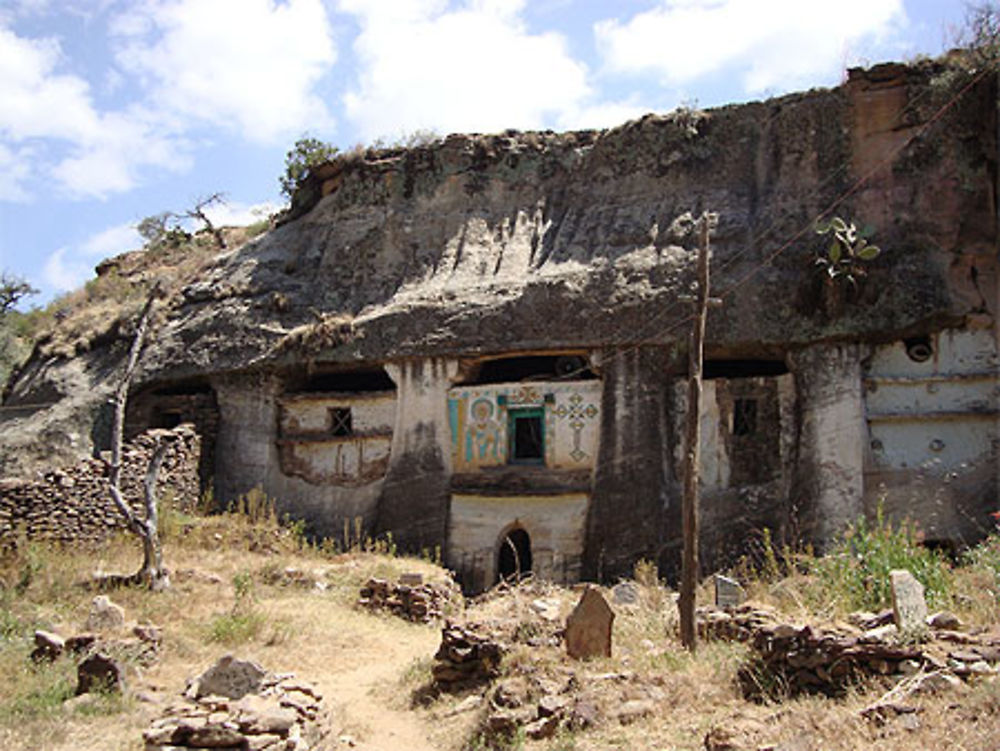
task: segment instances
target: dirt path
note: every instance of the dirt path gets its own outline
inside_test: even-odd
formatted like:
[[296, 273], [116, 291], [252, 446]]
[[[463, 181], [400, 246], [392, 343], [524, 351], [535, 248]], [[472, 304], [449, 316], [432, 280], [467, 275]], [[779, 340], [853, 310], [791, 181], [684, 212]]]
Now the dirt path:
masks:
[[439, 751], [429, 739], [429, 728], [419, 715], [407, 708], [408, 697], [399, 681], [413, 662], [432, 654], [437, 645], [437, 637], [424, 631], [407, 634], [399, 632], [390, 647], [384, 640], [359, 644], [355, 658], [360, 657], [363, 664], [358, 666], [358, 659], [351, 660], [353, 666], [334, 667], [317, 680], [329, 702], [338, 726], [338, 734], [350, 737], [356, 743], [355, 748], [367, 751], [397, 749], [408, 751]]

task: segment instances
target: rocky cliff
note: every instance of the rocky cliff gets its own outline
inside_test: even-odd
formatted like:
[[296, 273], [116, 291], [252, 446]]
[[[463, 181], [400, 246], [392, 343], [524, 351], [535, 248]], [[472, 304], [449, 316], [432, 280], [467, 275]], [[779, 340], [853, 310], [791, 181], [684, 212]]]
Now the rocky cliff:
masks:
[[[607, 131], [455, 135], [415, 149], [359, 153], [318, 169], [299, 193], [290, 219], [266, 234], [218, 257], [166, 302], [164, 319], [144, 355], [136, 385], [169, 383], [229, 371], [279, 370], [305, 361], [354, 363], [423, 356], [539, 351], [684, 340], [688, 309], [676, 299], [693, 283], [693, 217], [706, 210], [720, 215], [713, 237], [713, 289], [726, 303], [708, 318], [709, 358], [774, 357], [819, 340], [891, 340], [991, 311], [995, 293], [996, 79], [949, 63], [929, 62], [913, 66], [887, 65], [852, 72], [844, 86], [720, 109], [651, 115]], [[15, 432], [39, 435], [47, 423], [67, 454], [91, 451], [93, 418], [123, 350], [127, 326], [80, 357], [37, 353], [9, 384], [4, 406], [62, 404], [7, 423], [0, 470], [18, 471]], [[830, 295], [813, 261], [822, 244], [813, 231], [816, 218], [834, 214], [854, 219], [870, 228], [883, 251], [860, 284]], [[289, 334], [328, 313], [347, 317], [346, 335], [289, 347]], [[68, 413], [57, 428], [53, 409]]]

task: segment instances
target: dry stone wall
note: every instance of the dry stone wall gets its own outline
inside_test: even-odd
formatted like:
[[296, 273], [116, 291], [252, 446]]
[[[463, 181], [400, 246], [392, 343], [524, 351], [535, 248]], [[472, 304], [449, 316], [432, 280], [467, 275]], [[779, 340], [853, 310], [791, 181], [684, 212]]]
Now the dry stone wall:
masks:
[[[53, 540], [63, 542], [96, 542], [104, 539], [113, 531], [125, 528], [124, 520], [110, 499], [107, 482], [107, 466], [103, 459], [91, 458], [68, 468], [49, 471], [32, 481], [17, 479], [0, 479], [0, 546], [16, 545], [18, 538]], [[159, 439], [170, 436], [169, 447], [158, 477], [157, 491], [160, 500], [172, 496], [181, 506], [192, 506], [199, 497], [199, 479], [200, 437], [191, 425], [182, 425], [171, 430], [151, 430], [136, 437], [123, 449], [121, 486], [124, 498], [143, 516], [143, 485], [149, 462]]]

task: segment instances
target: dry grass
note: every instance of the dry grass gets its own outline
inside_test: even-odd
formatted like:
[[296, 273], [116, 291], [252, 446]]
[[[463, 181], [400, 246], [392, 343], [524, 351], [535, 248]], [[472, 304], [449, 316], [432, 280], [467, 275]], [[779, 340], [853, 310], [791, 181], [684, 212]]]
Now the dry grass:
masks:
[[[133, 667], [126, 699], [103, 698], [82, 707], [64, 701], [75, 686], [74, 665], [68, 659], [37, 668], [28, 661], [31, 630], [45, 627], [67, 635], [81, 629], [94, 593], [88, 586], [94, 571], [132, 571], [141, 555], [134, 541], [124, 536], [92, 550], [23, 545], [0, 562], [0, 749], [141, 749], [141, 730], [193, 675], [228, 651], [256, 659], [272, 670], [292, 671], [318, 685], [333, 706], [337, 733], [351, 735], [360, 748], [455, 751], [474, 747], [485, 704], [473, 698], [485, 690], [424, 700], [439, 636], [437, 629], [354, 608], [359, 586], [371, 575], [394, 578], [405, 571], [421, 571], [427, 578], [444, 575], [432, 562], [361, 552], [338, 553], [310, 548], [262, 512], [255, 523], [243, 515], [189, 516], [174, 512], [165, 519], [166, 559], [173, 572], [173, 587], [161, 594], [130, 588], [110, 593], [132, 620], [159, 624], [165, 634], [159, 663], [143, 671]], [[616, 607], [613, 658], [581, 662], [568, 661], [560, 646], [528, 647], [527, 638], [559, 630], [580, 592], [539, 582], [470, 603], [469, 619], [508, 621], [523, 638], [504, 661], [504, 673], [554, 685], [573, 681], [602, 703], [612, 706], [632, 698], [653, 697], [658, 711], [625, 726], [611, 719], [592, 730], [562, 733], [546, 741], [513, 740], [509, 746], [542, 749], [703, 749], [707, 733], [727, 731], [743, 748], [830, 749], [996, 749], [1000, 738], [1000, 681], [981, 681], [956, 694], [913, 698], [915, 725], [895, 719], [881, 727], [861, 718], [860, 710], [883, 695], [887, 685], [863, 686], [839, 701], [806, 697], [772, 705], [748, 703], [740, 695], [734, 678], [745, 648], [725, 643], [704, 643], [692, 657], [679, 646], [673, 594], [647, 573], [638, 576], [639, 603]], [[756, 595], [768, 598], [793, 619], [807, 615], [799, 589], [808, 585], [794, 578], [753, 588]], [[253, 628], [218, 630], [235, 616], [253, 615]], [[559, 617], [546, 621], [532, 604], [541, 598], [554, 607]], [[698, 596], [704, 602], [710, 594], [704, 586]]]

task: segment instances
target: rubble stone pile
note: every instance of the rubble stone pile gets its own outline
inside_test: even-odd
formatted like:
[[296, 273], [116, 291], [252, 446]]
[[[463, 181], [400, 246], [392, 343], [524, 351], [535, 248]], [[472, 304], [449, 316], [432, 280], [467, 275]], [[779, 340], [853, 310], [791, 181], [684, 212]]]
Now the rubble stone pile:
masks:
[[[911, 674], [921, 671], [945, 671], [960, 677], [976, 674], [997, 672], [1000, 661], [1000, 639], [947, 629], [928, 628], [922, 640], [907, 637], [883, 617], [875, 616], [859, 625], [873, 627], [865, 629], [845, 624], [827, 626], [797, 625], [781, 621], [771, 609], [747, 604], [728, 611], [711, 608], [699, 608], [698, 627], [702, 638], [745, 641], [753, 647], [755, 659], [741, 668], [739, 675], [745, 695], [756, 698], [780, 694], [819, 693], [832, 696], [841, 695], [852, 681], [865, 676], [887, 676]], [[928, 620], [932, 623], [947, 620], [932, 615]]]
[[394, 584], [384, 579], [371, 577], [361, 589], [357, 605], [374, 610], [387, 610], [398, 616], [415, 622], [428, 623], [443, 619], [451, 603], [460, 601], [461, 595], [456, 585], [451, 582], [423, 582], [419, 575], [404, 575], [399, 582]]
[[500, 661], [506, 649], [503, 643], [487, 625], [474, 623], [458, 624], [447, 622], [442, 631], [442, 642], [435, 656], [432, 674], [435, 685], [442, 690], [451, 691], [491, 680], [499, 674]]
[[226, 656], [190, 683], [181, 700], [166, 707], [162, 716], [155, 720], [143, 734], [146, 751], [177, 751], [188, 748], [235, 748], [259, 751], [301, 751], [319, 748], [330, 732], [329, 719], [320, 693], [311, 685], [297, 679], [291, 674], [270, 674], [255, 663]]
[[[46, 539], [64, 542], [101, 541], [113, 531], [126, 528], [124, 520], [115, 507], [108, 492], [107, 466], [102, 459], [92, 458], [69, 468], [53, 470], [33, 481], [14, 478], [0, 479], [0, 546], [14, 544], [21, 534], [30, 539]], [[168, 493], [193, 505], [199, 497], [198, 465], [200, 454], [200, 437], [189, 424], [169, 430], [150, 430], [138, 436], [123, 449], [121, 487], [124, 498], [143, 516], [143, 485], [150, 460], [159, 438], [167, 433], [171, 439], [158, 478], [158, 493], [161, 498]]]

